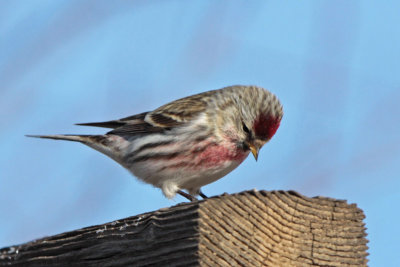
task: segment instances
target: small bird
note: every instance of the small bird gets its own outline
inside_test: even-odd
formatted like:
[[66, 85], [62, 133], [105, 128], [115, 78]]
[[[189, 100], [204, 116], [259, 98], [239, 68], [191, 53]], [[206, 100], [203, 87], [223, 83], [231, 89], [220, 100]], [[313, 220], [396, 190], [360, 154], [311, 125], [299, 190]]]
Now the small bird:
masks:
[[30, 137], [45, 138], [80, 142], [112, 158], [141, 180], [161, 189], [164, 195], [171, 200], [177, 193], [192, 201], [198, 200], [195, 196], [199, 195], [203, 198], [208, 198], [200, 191], [201, 187], [220, 179], [241, 164], [251, 151], [256, 161], [261, 147], [271, 139], [279, 127], [283, 114], [283, 109], [277, 97], [270, 92], [260, 87], [236, 85], [206, 92], [179, 99], [164, 105], [154, 110], [112, 121], [88, 123], [80, 123], [76, 125], [111, 128], [112, 130], [103, 135], [26, 135]]

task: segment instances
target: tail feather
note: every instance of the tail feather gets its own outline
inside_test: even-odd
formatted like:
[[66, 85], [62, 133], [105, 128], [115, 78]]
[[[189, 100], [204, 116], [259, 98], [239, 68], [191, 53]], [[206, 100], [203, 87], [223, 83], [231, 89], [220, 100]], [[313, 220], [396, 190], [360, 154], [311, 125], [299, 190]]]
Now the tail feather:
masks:
[[113, 138], [109, 138], [109, 136], [105, 135], [25, 135], [28, 137], [43, 138], [48, 139], [63, 140], [80, 142], [108, 156], [112, 158], [118, 162], [120, 162], [120, 151], [119, 146], [127, 146], [127, 141], [121, 137], [113, 136]]
[[72, 141], [83, 142], [83, 143], [88, 141], [90, 137], [90, 135], [25, 135], [28, 137], [41, 138], [48, 139], [63, 140]]

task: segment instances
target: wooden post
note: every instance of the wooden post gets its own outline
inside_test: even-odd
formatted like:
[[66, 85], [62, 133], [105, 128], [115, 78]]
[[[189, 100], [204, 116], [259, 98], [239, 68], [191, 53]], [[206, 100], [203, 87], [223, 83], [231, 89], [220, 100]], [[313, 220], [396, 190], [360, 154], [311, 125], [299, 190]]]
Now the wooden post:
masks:
[[0, 266], [171, 266], [367, 266], [367, 241], [363, 220], [365, 216], [355, 204], [347, 204], [346, 201], [322, 197], [309, 198], [292, 191], [248, 191], [237, 194], [216, 196], [203, 201], [184, 203], [171, 207], [100, 225], [85, 228], [48, 237], [23, 244], [0, 249]]

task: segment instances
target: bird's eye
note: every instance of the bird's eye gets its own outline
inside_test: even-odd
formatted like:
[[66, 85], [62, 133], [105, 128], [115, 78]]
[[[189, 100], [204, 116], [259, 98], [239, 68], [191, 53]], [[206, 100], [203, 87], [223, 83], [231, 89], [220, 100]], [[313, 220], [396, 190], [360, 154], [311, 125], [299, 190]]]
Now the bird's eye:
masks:
[[248, 134], [249, 133], [249, 129], [247, 127], [244, 123], [242, 123], [243, 125], [243, 131], [247, 133]]

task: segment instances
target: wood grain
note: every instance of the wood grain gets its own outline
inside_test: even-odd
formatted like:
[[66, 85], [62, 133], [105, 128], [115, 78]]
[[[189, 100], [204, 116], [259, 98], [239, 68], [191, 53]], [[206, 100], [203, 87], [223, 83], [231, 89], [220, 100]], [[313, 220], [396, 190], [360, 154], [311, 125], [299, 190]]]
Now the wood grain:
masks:
[[0, 249], [0, 266], [180, 266], [367, 266], [367, 242], [364, 223], [364, 213], [354, 204], [347, 204], [346, 201], [322, 197], [309, 198], [292, 191], [247, 191], [231, 195], [223, 195], [196, 202], [186, 203], [100, 225], [85, 228], [37, 240], [23, 244]]

